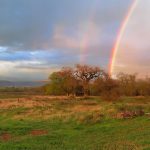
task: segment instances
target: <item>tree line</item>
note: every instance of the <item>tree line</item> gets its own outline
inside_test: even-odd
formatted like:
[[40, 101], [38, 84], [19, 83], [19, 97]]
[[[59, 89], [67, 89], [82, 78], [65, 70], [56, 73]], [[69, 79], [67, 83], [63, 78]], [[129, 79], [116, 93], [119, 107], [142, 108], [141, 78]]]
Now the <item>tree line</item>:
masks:
[[131, 74], [119, 73], [114, 80], [108, 73], [99, 67], [84, 65], [77, 64], [74, 68], [68, 67], [64, 67], [58, 71], [51, 74], [50, 74], [49, 78], [49, 82], [48, 84], [44, 86], [44, 89], [47, 94], [54, 95], [67, 95], [86, 96], [90, 95], [95, 96], [102, 96], [106, 99], [116, 99], [120, 96], [122, 95], [127, 96], [145, 96], [150, 95], [150, 78], [141, 79], [137, 79], [137, 75], [135, 74]]

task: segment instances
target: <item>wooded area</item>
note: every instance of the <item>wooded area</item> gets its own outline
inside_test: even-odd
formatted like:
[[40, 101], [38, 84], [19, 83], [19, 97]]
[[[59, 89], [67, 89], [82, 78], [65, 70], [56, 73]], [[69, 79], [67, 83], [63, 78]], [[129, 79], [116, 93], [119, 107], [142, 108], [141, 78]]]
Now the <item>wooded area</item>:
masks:
[[137, 79], [137, 74], [130, 74], [120, 73], [115, 77], [117, 78], [112, 78], [109, 74], [102, 69], [98, 67], [96, 67], [85, 65], [81, 65], [77, 64], [74, 68], [68, 67], [64, 67], [60, 70], [49, 75], [49, 82], [48, 84], [44, 86], [44, 89], [47, 94], [54, 95], [61, 95], [86, 96], [90, 95], [95, 96], [102, 96], [106, 99], [111, 100], [115, 100], [121, 96], [146, 96], [150, 95], [150, 78], [147, 77], [143, 79]]

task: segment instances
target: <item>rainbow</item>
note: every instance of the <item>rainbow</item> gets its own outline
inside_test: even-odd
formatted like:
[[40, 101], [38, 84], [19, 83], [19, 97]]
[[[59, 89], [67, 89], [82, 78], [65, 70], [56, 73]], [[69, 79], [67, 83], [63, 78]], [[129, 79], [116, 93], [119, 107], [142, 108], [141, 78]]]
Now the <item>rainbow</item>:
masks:
[[89, 17], [89, 22], [85, 28], [84, 32], [80, 45], [81, 52], [80, 61], [81, 64], [84, 64], [86, 60], [86, 56], [88, 47], [88, 45], [90, 42], [90, 37], [92, 33], [92, 29], [94, 28], [92, 22], [94, 22], [95, 15], [96, 13], [96, 9], [95, 9], [99, 2], [99, 0], [95, 0], [95, 2], [92, 7], [91, 9], [91, 13]]
[[139, 0], [133, 0], [132, 4], [131, 5], [128, 10], [124, 20], [122, 23], [120, 28], [118, 34], [116, 41], [112, 49], [111, 53], [111, 57], [109, 65], [109, 73], [112, 77], [114, 70], [114, 66], [116, 58], [116, 57], [119, 47], [121, 40], [126, 28], [131, 16], [132, 16], [133, 13], [137, 5], [138, 1]]

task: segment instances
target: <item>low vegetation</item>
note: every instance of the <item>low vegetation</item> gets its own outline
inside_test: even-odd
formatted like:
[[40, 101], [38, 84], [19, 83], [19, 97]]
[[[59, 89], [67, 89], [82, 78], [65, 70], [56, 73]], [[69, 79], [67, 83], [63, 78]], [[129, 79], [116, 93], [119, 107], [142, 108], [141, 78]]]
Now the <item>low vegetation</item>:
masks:
[[60, 96], [26, 95], [27, 96], [20, 97], [18, 102], [18, 98], [12, 98], [6, 97], [0, 100], [0, 123], [0, 149], [5, 150], [25, 150], [23, 149], [32, 150], [36, 149], [41, 150], [51, 150], [49, 149], [58, 150], [78, 150], [82, 149], [89, 150], [93, 149], [96, 150], [111, 150], [115, 149], [119, 150], [142, 149], [146, 150], [150, 149], [150, 97], [122, 97], [116, 102], [108, 102], [102, 99], [102, 97], [76, 97], [76, 98], [64, 96]]

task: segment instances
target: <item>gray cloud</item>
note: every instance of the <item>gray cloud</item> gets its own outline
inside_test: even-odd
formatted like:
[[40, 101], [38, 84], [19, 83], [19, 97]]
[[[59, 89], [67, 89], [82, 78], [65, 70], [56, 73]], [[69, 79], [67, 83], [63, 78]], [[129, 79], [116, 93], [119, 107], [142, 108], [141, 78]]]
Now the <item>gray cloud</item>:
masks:
[[[131, 3], [131, 0], [122, 1], [118, 0], [104, 0], [100, 1], [94, 0], [75, 0], [36, 0], [0, 0], [0, 54], [1, 68], [4, 68], [2, 75], [11, 73], [14, 76], [20, 76], [21, 73], [23, 78], [28, 74], [31, 74], [32, 78], [39, 72], [43, 73], [43, 79], [48, 73], [49, 68], [53, 68], [58, 68], [64, 65], [72, 65], [78, 63], [80, 63], [81, 59], [85, 59], [85, 63], [101, 65], [106, 68], [109, 62], [110, 52], [115, 40], [120, 25], [126, 13], [127, 9]], [[5, 69], [5, 65], [9, 65], [9, 70]], [[2, 51], [6, 46], [8, 50]], [[13, 73], [13, 70], [19, 74]], [[40, 62], [35, 64], [34, 62]], [[45, 72], [41, 70], [46, 70]]]

